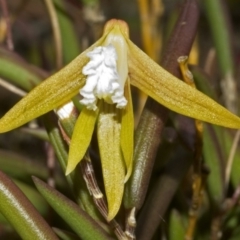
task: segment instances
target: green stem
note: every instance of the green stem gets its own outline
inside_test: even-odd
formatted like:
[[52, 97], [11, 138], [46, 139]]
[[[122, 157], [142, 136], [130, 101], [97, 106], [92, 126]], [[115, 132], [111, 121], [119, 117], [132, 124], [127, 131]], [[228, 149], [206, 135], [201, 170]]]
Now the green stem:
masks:
[[221, 0], [204, 0], [203, 2], [205, 7], [213, 38], [220, 66], [220, 70], [225, 77], [229, 72], [233, 74], [234, 68], [234, 66], [232, 53], [232, 49], [231, 47], [232, 45], [230, 37], [231, 36], [227, 16], [225, 11], [226, 7], [224, 7], [224, 2]]
[[62, 45], [63, 63], [65, 65], [67, 64], [77, 56], [80, 52], [79, 40], [78, 40], [77, 36], [77, 32], [73, 24], [73, 20], [69, 13], [68, 8], [69, 7], [66, 1], [60, 0], [53, 0], [53, 2], [55, 6], [60, 29]]

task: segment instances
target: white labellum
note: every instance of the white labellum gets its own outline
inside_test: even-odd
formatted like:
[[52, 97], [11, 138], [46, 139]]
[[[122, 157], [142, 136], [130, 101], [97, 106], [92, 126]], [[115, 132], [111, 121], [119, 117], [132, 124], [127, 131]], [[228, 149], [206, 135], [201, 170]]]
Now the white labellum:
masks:
[[92, 51], [86, 54], [91, 59], [86, 66], [82, 68], [82, 73], [87, 76], [86, 82], [84, 87], [79, 91], [83, 98], [80, 103], [86, 106], [88, 109], [95, 110], [97, 109], [96, 102], [97, 104], [97, 99], [104, 99], [108, 103], [112, 104], [116, 104], [116, 108], [123, 108], [127, 105], [127, 101], [124, 96], [123, 86], [119, 82], [119, 75], [117, 71], [117, 54], [114, 46], [111, 44], [105, 47], [97, 47]]

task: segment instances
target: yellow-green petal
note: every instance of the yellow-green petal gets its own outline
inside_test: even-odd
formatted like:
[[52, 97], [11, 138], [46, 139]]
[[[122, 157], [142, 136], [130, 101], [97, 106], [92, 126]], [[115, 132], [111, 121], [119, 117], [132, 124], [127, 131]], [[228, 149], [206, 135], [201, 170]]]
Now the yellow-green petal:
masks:
[[27, 95], [22, 99], [12, 108], [0, 119], [0, 132], [6, 132], [18, 127], [28, 122], [33, 119], [46, 113], [57, 107], [62, 105], [67, 102], [71, 100], [71, 98], [78, 94], [79, 89], [84, 85], [86, 77], [82, 73], [82, 69], [85, 64], [90, 60], [85, 54], [90, 51], [95, 47], [101, 44], [105, 37], [106, 34], [94, 44], [81, 54], [65, 67], [53, 75], [48, 78], [35, 88]]
[[108, 206], [108, 221], [112, 220], [115, 216], [119, 210], [122, 200], [123, 192], [124, 188], [125, 170], [125, 166], [124, 161], [122, 157], [120, 146], [121, 120], [121, 110], [117, 109], [114, 105], [107, 104], [104, 101], [100, 109], [98, 124], [98, 129], [97, 133], [100, 153], [102, 168], [105, 190], [107, 198]]
[[90, 143], [94, 129], [95, 124], [98, 114], [98, 108], [96, 111], [90, 110], [88, 110], [85, 106], [81, 112], [76, 122], [71, 140], [68, 159], [67, 165], [66, 174], [67, 175], [73, 171], [78, 163], [83, 159], [84, 155], [85, 155]]
[[129, 56], [128, 60], [129, 66], [129, 73], [131, 81], [131, 84], [137, 87], [161, 104], [174, 111], [187, 116], [204, 121], [214, 124], [232, 128], [240, 128], [240, 118], [239, 118], [217, 103], [199, 91], [191, 87], [185, 83], [179, 80], [161, 67], [150, 58], [129, 40], [128, 39], [129, 51]]
[[130, 82], [128, 78], [126, 83], [125, 90], [125, 96], [128, 102], [127, 107], [121, 111], [123, 111], [122, 116], [121, 137], [121, 147], [124, 159], [126, 165], [127, 171], [125, 178], [125, 182], [128, 180], [131, 175], [132, 171], [133, 156], [134, 140], [134, 120], [132, 102], [130, 86]]

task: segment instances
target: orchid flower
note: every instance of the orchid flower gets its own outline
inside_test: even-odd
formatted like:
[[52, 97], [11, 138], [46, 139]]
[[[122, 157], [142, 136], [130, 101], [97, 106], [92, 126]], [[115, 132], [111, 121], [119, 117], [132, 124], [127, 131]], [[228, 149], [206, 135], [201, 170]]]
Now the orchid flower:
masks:
[[95, 126], [97, 127], [97, 133], [103, 176], [108, 205], [108, 220], [113, 219], [120, 207], [124, 189], [124, 184], [130, 177], [132, 170], [134, 127], [130, 83], [161, 104], [174, 111], [190, 117], [211, 123], [231, 128], [240, 128], [240, 119], [202, 93], [176, 78], [157, 64], [136, 46], [129, 38], [129, 32], [127, 24], [123, 21], [113, 19], [106, 23], [102, 37], [65, 67], [44, 81], [33, 90], [0, 119], [0, 132], [6, 132], [18, 127], [37, 117], [57, 108], [60, 116], [61, 107], [65, 105], [65, 110], [72, 106], [68, 104], [75, 95], [79, 94], [83, 97], [80, 101], [83, 108], [77, 120], [71, 140], [66, 174], [71, 173], [84, 156], [89, 146]]

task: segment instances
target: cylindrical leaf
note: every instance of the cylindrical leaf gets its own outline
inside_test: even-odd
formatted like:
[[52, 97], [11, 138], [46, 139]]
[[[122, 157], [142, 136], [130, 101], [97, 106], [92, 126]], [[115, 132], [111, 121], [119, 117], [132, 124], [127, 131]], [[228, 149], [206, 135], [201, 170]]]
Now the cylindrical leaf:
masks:
[[51, 228], [37, 211], [26, 197], [19, 189], [4, 173], [0, 172], [0, 211], [12, 225], [21, 237], [22, 239], [27, 240], [57, 240], [58, 238], [52, 230]]
[[85, 240], [104, 240], [111, 239], [98, 224], [77, 205], [56, 190], [52, 188], [37, 178], [33, 177], [34, 182], [39, 191], [52, 207], [68, 224], [75, 232], [78, 236]]

